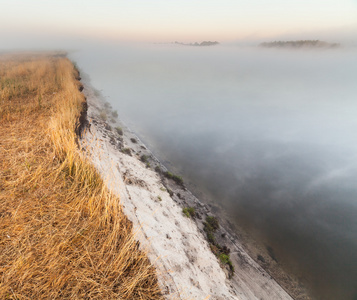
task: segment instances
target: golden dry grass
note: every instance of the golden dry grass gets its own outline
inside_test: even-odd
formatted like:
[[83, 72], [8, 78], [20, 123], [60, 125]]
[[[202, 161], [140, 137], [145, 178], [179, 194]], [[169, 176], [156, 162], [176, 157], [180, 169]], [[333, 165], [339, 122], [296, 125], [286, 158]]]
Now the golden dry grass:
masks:
[[77, 72], [69, 60], [60, 56], [27, 54], [28, 55], [0, 55], [0, 299], [161, 299], [155, 271], [144, 253], [140, 251], [133, 237], [131, 224], [123, 214], [117, 197], [111, 195], [93, 166], [84, 159], [77, 145], [75, 132], [84, 98], [78, 90]]

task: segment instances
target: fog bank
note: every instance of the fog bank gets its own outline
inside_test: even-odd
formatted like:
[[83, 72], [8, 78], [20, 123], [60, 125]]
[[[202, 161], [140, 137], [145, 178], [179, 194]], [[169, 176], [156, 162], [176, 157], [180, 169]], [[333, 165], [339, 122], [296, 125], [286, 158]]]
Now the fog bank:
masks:
[[231, 221], [242, 226], [266, 245], [274, 248], [277, 259], [307, 282], [318, 299], [353, 299], [357, 294], [355, 283], [357, 279], [357, 189], [355, 184], [357, 177], [357, 106], [356, 95], [357, 61], [356, 50], [352, 48], [295, 51], [217, 46], [204, 48], [169, 45], [149, 45], [145, 47], [92, 47], [70, 55], [84, 71], [90, 75], [93, 85], [103, 93], [122, 118], [151, 148], [158, 157], [206, 195], [206, 201], [212, 201], [222, 206], [230, 216]]

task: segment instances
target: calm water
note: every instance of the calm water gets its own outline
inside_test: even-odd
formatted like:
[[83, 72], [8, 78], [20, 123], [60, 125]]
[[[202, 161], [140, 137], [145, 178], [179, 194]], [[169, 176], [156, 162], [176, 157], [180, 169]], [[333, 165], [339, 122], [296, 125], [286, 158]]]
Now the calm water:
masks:
[[357, 50], [353, 49], [302, 51], [268, 50], [218, 46], [205, 48], [168, 45], [153, 45], [142, 47], [109, 45], [89, 48], [71, 55], [85, 73], [90, 75], [93, 86], [102, 91], [122, 119], [148, 144], [159, 159], [170, 163], [169, 167], [206, 193], [207, 198], [220, 204], [228, 213], [232, 221], [243, 226], [267, 245], [273, 246], [277, 259], [307, 281], [317, 299], [357, 299]]

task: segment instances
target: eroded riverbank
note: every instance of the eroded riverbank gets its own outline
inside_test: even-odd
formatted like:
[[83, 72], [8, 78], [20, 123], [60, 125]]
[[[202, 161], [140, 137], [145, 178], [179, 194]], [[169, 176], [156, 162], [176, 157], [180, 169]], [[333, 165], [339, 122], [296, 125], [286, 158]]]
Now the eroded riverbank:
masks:
[[[163, 291], [168, 299], [238, 299], [291, 299], [288, 293], [259, 265], [245, 252], [238, 238], [223, 219], [218, 219], [221, 225], [214, 233], [214, 242], [229, 254], [234, 273], [229, 264], [225, 264], [212, 253], [212, 241], [207, 242], [207, 230], [205, 231], [206, 216], [214, 216], [209, 206], [202, 203], [178, 180], [163, 175], [167, 170], [152, 154], [136, 135], [117, 119], [106, 103], [101, 100], [87, 82], [84, 86], [84, 93], [87, 98], [89, 127], [83, 141], [93, 162], [106, 180], [109, 187], [119, 195], [125, 212], [133, 223], [142, 247], [148, 251], [150, 259], [157, 267]], [[189, 218], [183, 214], [183, 208], [194, 208], [196, 218]]]

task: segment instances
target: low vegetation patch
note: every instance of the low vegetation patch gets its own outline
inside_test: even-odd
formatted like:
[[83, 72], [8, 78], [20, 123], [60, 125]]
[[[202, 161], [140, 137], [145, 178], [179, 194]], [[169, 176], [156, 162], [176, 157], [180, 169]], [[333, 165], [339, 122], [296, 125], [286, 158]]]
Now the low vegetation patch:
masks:
[[207, 215], [206, 220], [204, 223], [204, 230], [207, 232], [214, 232], [219, 228], [219, 224], [217, 218], [216, 218], [212, 216], [208, 216]]
[[116, 110], [114, 111], [112, 111], [112, 117], [114, 118], [118, 118], [118, 114]]
[[105, 111], [101, 111], [99, 117], [102, 121], [107, 121], [107, 113]]
[[123, 131], [121, 127], [116, 127], [115, 129], [117, 133], [121, 136], [123, 135]]
[[158, 284], [155, 270], [144, 253], [138, 249], [138, 245], [132, 233], [132, 224], [123, 213], [117, 197], [110, 193], [97, 171], [85, 158], [78, 147], [76, 131], [80, 127], [78, 121], [85, 104], [84, 96], [79, 92], [78, 73], [69, 60], [61, 56], [39, 55], [30, 55], [20, 56], [0, 55], [0, 279], [0, 299], [162, 299]]
[[121, 151], [123, 153], [131, 156], [132, 155], [131, 150], [130, 148], [122, 148]]
[[108, 111], [109, 112], [112, 108], [111, 104], [109, 102], [105, 102], [104, 105], [104, 106], [107, 112]]
[[178, 184], [181, 185], [183, 185], [183, 180], [181, 176], [175, 175], [167, 171], [163, 173], [165, 177], [174, 181]]
[[212, 251], [217, 257], [223, 265], [227, 265], [230, 271], [229, 275], [232, 277], [234, 273], [235, 270], [233, 265], [230, 259], [230, 254], [229, 256], [230, 251], [226, 246], [222, 246], [218, 243], [217, 242], [215, 237], [214, 234], [217, 230], [219, 228], [219, 224], [218, 219], [212, 216], [207, 216], [204, 223], [204, 231], [206, 232], [206, 236], [209, 243]]
[[169, 189], [167, 189], [168, 192], [171, 198], [174, 194], [173, 191]]
[[196, 215], [195, 210], [193, 207], [186, 207], [182, 209], [183, 214], [189, 218], [195, 218]]
[[140, 158], [141, 161], [145, 163], [148, 162], [148, 156], [146, 155], [142, 155]]
[[150, 168], [151, 166], [149, 160], [148, 162], [149, 158], [147, 155], [142, 155], [140, 158], [140, 160], [146, 164], [146, 168]]

